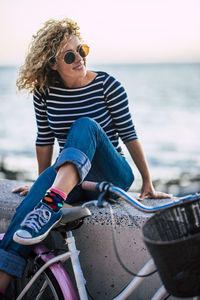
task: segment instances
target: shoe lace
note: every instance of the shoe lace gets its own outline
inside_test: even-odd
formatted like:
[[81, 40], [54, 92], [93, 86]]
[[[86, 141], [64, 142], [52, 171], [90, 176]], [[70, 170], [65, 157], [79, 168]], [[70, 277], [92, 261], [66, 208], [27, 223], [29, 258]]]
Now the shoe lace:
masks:
[[24, 220], [21, 224], [21, 226], [25, 226], [31, 229], [35, 230], [36, 233], [48, 222], [51, 216], [51, 212], [47, 209], [43, 207], [42, 207], [35, 209], [28, 214], [27, 215]]

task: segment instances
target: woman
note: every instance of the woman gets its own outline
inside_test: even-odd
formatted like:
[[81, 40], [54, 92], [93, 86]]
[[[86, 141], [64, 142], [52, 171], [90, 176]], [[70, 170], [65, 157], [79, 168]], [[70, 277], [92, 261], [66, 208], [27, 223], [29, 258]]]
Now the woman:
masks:
[[[137, 138], [135, 130], [129, 111], [127, 97], [124, 89], [118, 81], [107, 73], [88, 71], [86, 67], [86, 57], [89, 51], [89, 47], [82, 43], [78, 25], [70, 19], [65, 19], [60, 21], [48, 20], [34, 37], [24, 65], [21, 70], [17, 83], [19, 90], [26, 89], [34, 93], [34, 104], [38, 129], [36, 147], [39, 175], [40, 175], [30, 190], [24, 186], [14, 191], [27, 195], [17, 210], [2, 242], [0, 252], [1, 257], [0, 264], [0, 286], [2, 293], [6, 288], [12, 276], [22, 276], [31, 245], [45, 238], [53, 225], [61, 219], [61, 209], [64, 202], [70, 203], [93, 197], [92, 192], [84, 192], [81, 185], [84, 179], [94, 181], [108, 181], [126, 190], [130, 187], [134, 179], [132, 171], [122, 154], [118, 142], [119, 136], [127, 147], [142, 177], [143, 183], [139, 199], [142, 200], [146, 197], [157, 198], [171, 197], [167, 194], [155, 192], [151, 182], [149, 170], [140, 144]], [[51, 167], [54, 140], [57, 139], [60, 147], [60, 154], [54, 165]]]

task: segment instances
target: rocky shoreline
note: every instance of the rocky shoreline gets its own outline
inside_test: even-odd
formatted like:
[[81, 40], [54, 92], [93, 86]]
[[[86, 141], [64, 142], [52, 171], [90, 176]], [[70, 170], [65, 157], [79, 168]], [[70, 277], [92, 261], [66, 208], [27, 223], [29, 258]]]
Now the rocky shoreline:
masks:
[[182, 173], [179, 178], [176, 178], [168, 180], [162, 180], [158, 179], [153, 181], [154, 187], [155, 185], [156, 190], [160, 190], [174, 195], [177, 196], [181, 196], [185, 195], [190, 194], [200, 193], [200, 174], [194, 175], [193, 175], [189, 173]]
[[[187, 194], [191, 194], [200, 193], [200, 173], [198, 174], [193, 174], [185, 172], [180, 174], [181, 175], [177, 178], [167, 179], [157, 179], [153, 180], [153, 184], [156, 190], [157, 190], [172, 194], [175, 196], [182, 196]], [[0, 164], [0, 179], [6, 179], [24, 181], [30, 181], [28, 182], [34, 181], [32, 177], [31, 179], [30, 173], [26, 170], [18, 170], [7, 168], [6, 164], [5, 164], [3, 159], [1, 159]], [[141, 182], [140, 184], [134, 183], [133, 188], [130, 190], [135, 192], [139, 192], [140, 190]]]

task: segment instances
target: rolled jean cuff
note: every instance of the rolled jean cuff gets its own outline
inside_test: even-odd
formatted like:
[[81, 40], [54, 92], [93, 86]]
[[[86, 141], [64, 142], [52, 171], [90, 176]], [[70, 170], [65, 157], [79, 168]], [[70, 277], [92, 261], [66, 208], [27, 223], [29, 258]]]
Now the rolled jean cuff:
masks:
[[4, 250], [5, 249], [0, 249], [0, 270], [3, 271], [4, 271], [10, 275], [19, 277], [20, 279], [23, 275], [23, 274], [26, 264], [26, 260], [23, 258], [19, 256], [13, 254]]
[[82, 182], [87, 175], [91, 167], [91, 164], [89, 159], [86, 154], [81, 151], [80, 150], [75, 148], [70, 147], [68, 148], [64, 148], [61, 153], [56, 162], [55, 166], [55, 170], [58, 171], [59, 168], [67, 162], [70, 162], [74, 164], [77, 168], [77, 170], [79, 174], [80, 179], [80, 183]]

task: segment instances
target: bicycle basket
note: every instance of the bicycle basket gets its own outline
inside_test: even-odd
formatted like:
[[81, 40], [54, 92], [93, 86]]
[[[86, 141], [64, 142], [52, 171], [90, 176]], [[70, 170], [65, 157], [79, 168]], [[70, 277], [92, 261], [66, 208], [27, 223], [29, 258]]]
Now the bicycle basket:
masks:
[[200, 198], [192, 201], [173, 206], [157, 213], [148, 220], [143, 227], [143, 233], [144, 241], [149, 251], [153, 258], [158, 271], [168, 293], [176, 297], [192, 297], [200, 295]]

